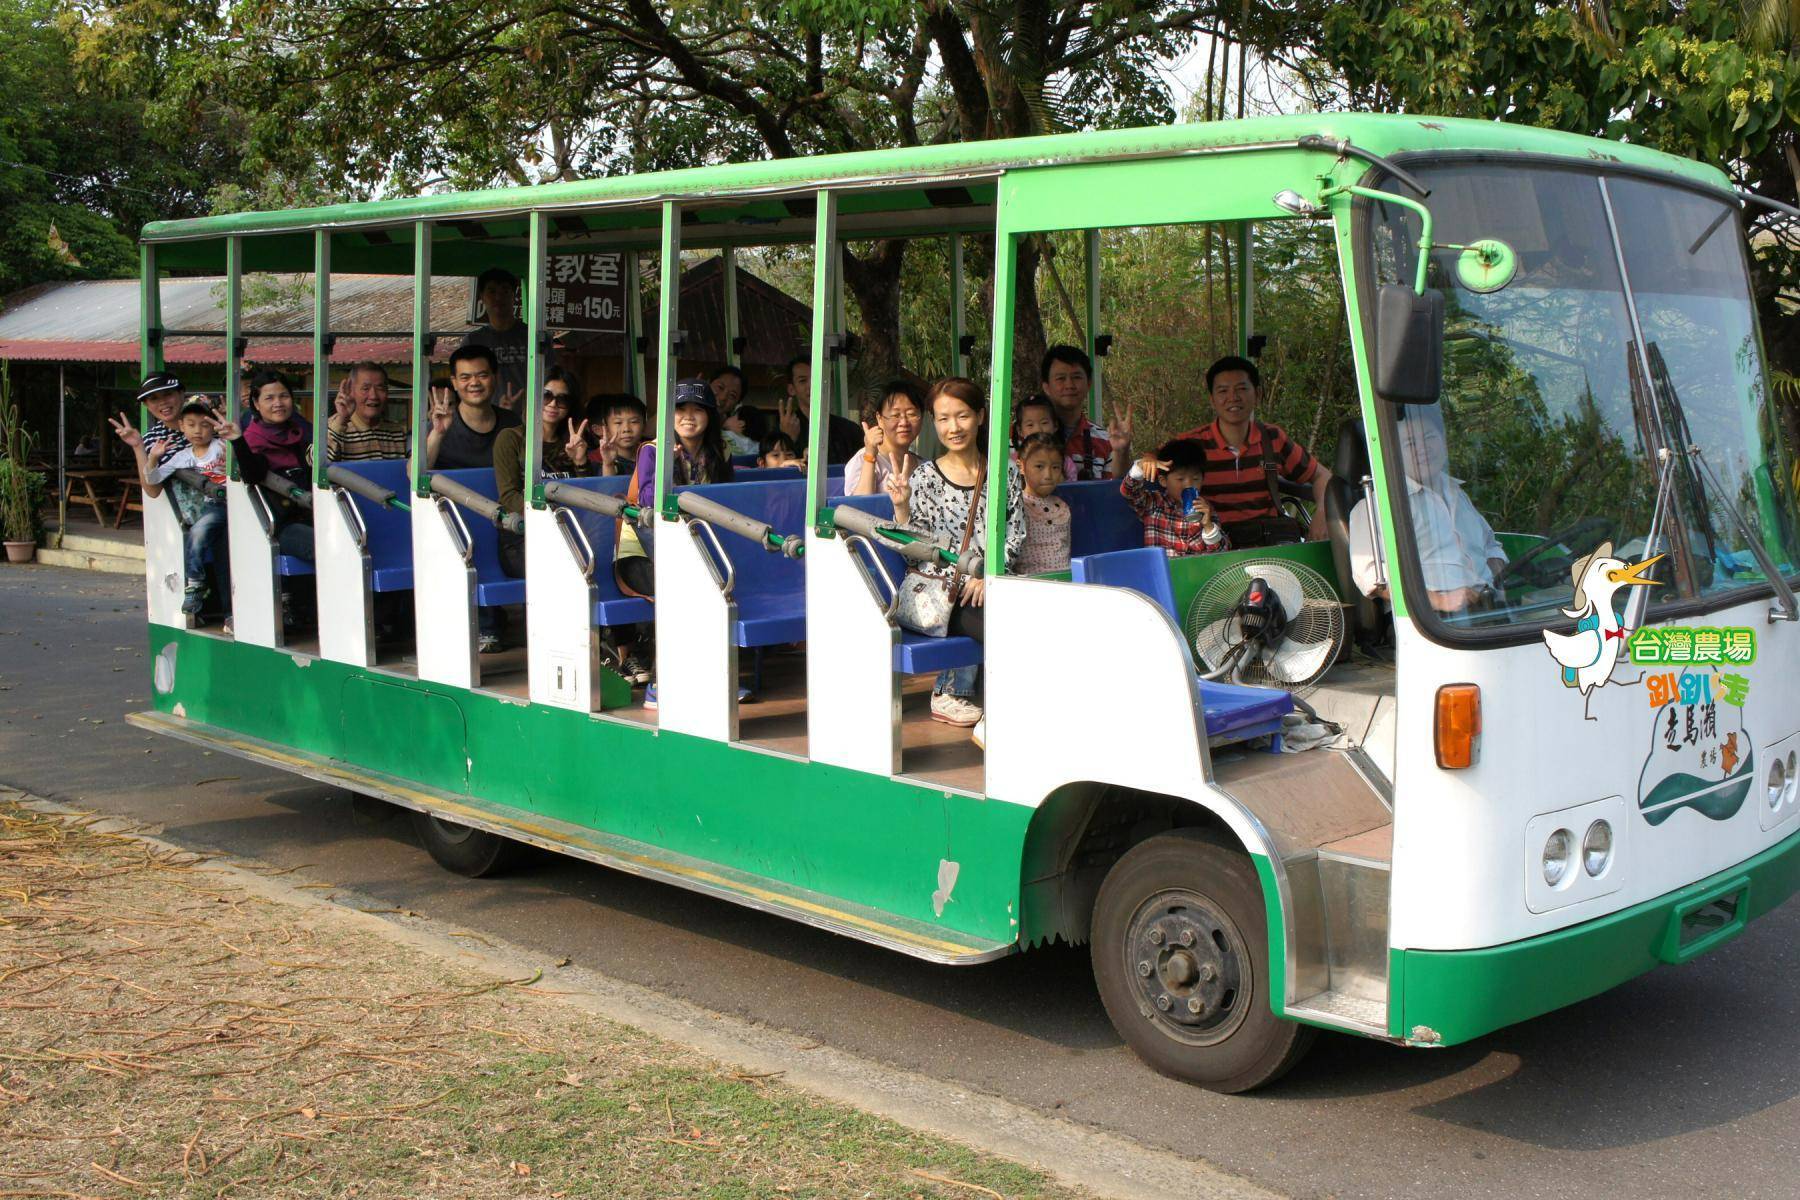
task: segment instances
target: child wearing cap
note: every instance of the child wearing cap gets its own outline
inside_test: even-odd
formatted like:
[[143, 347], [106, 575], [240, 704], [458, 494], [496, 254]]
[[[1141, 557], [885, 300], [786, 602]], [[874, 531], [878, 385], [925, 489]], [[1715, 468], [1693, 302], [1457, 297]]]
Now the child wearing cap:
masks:
[[[185, 443], [181, 449], [166, 453], [153, 465], [145, 445], [147, 438], [138, 434], [122, 413], [112, 424], [116, 433], [134, 452], [147, 498], [159, 497], [167, 480], [183, 526], [185, 585], [182, 612], [199, 618], [211, 593], [207, 584], [207, 566], [210, 561], [229, 611], [229, 563], [226, 516], [224, 443], [216, 437], [216, 419], [208, 397], [196, 393], [181, 404], [175, 425]], [[183, 468], [197, 471], [206, 481], [202, 487], [172, 475]]]

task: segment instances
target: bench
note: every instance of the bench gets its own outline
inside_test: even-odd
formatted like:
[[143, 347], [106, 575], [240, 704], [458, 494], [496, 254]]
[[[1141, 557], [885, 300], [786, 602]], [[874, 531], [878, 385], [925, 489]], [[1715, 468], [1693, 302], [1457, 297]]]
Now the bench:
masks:
[[[498, 556], [498, 529], [489, 519], [474, 513], [464, 512], [463, 517], [471, 538], [471, 565], [476, 569], [476, 602], [479, 607], [495, 607], [524, 604], [526, 597], [526, 580], [512, 578], [502, 569]], [[498, 500], [498, 489], [492, 468], [474, 468], [433, 472], [462, 485], [489, 499]]]
[[[1199, 680], [1207, 736], [1215, 742], [1237, 742], [1264, 735], [1280, 736], [1283, 718], [1295, 708], [1290, 694], [1282, 690]], [[1177, 612], [1166, 552], [1160, 547], [1141, 547], [1086, 555], [1071, 559], [1072, 581], [1134, 590], [1155, 602], [1182, 628], [1183, 617]]]
[[[378, 504], [350, 493], [350, 502], [354, 504], [367, 530], [366, 551], [371, 559], [371, 590], [378, 593], [408, 591], [413, 588], [412, 527], [409, 512]], [[392, 491], [404, 503], [413, 504], [419, 501], [411, 495], [409, 464], [406, 459], [367, 459], [336, 464]]]
[[[752, 545], [747, 539], [720, 529], [718, 538], [734, 571], [733, 600], [737, 609], [732, 631], [735, 644], [745, 649], [805, 641], [806, 635], [805, 579], [803, 562]], [[767, 525], [782, 535], [802, 535], [806, 525], [805, 480], [797, 476], [784, 480], [701, 485], [686, 489]]]
[[[894, 653], [894, 669], [905, 675], [923, 674], [980, 664], [983, 659], [983, 647], [972, 639], [961, 636], [932, 637], [901, 628], [900, 642]], [[886, 519], [892, 519], [892, 500], [884, 494], [836, 498], [829, 501], [831, 507], [846, 506]], [[900, 555], [876, 541], [877, 551], [897, 585], [905, 574], [906, 562]]]

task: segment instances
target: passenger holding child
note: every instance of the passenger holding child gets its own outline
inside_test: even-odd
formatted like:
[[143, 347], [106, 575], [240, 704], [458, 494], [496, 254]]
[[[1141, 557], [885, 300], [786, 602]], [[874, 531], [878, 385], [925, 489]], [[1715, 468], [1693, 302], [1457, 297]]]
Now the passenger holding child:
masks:
[[[884, 488], [893, 501], [896, 524], [961, 554], [986, 545], [986, 470], [984, 434], [988, 400], [980, 387], [967, 378], [951, 377], [934, 383], [928, 398], [942, 455], [919, 466], [907, 478], [891, 473]], [[949, 587], [950, 615], [943, 632], [983, 641], [984, 576], [966, 576], [943, 564], [925, 564], [910, 569], [902, 587], [926, 588], [939, 579]], [[980, 667], [966, 667], [940, 672], [930, 702], [934, 720], [956, 726], [976, 726], [984, 716], [977, 701]], [[1026, 534], [1021, 509], [1022, 480], [1017, 464], [1007, 464], [1004, 550], [1007, 570], [1015, 563]], [[914, 626], [916, 632], [939, 633]]]
[[874, 495], [884, 491], [888, 479], [896, 474], [905, 479], [919, 466], [920, 459], [912, 450], [922, 426], [925, 407], [923, 390], [909, 380], [895, 379], [884, 386], [880, 399], [864, 406], [861, 420], [864, 436], [863, 451], [852, 456], [845, 469], [845, 495]]
[[[249, 379], [249, 411], [242, 427], [222, 422], [215, 430], [216, 441], [232, 444], [242, 482], [255, 487], [270, 474], [280, 475], [310, 491], [313, 436], [310, 424], [297, 412], [290, 381], [278, 371], [265, 368], [255, 371]], [[276, 496], [271, 501], [280, 553], [311, 563], [314, 559], [314, 532], [310, 510]]]
[[212, 563], [228, 610], [230, 590], [226, 500], [222, 489], [226, 479], [224, 443], [215, 439], [215, 417], [208, 398], [194, 393], [180, 407], [176, 422], [186, 445], [176, 449], [158, 448], [156, 462], [152, 462], [142, 437], [122, 413], [110, 423], [120, 440], [133, 449], [146, 498], [160, 497], [163, 483], [176, 471], [186, 468], [196, 470], [218, 489], [197, 487], [179, 478], [169, 483], [183, 526], [185, 586], [181, 612], [198, 618], [211, 594], [207, 581], [207, 564]]
[[[1256, 420], [1255, 411], [1260, 398], [1260, 372], [1253, 360], [1234, 355], [1218, 359], [1207, 370], [1206, 381], [1215, 421], [1177, 436], [1203, 446], [1206, 479], [1202, 489], [1226, 528], [1237, 531], [1240, 545], [1259, 545], [1277, 541], [1320, 540], [1326, 538], [1324, 497], [1332, 474], [1282, 428]], [[1311, 486], [1315, 505], [1310, 527], [1304, 531], [1280, 513], [1280, 479]]]
[[1170, 557], [1219, 552], [1230, 548], [1230, 543], [1210, 502], [1202, 495], [1206, 461], [1205, 450], [1194, 440], [1178, 439], [1165, 443], [1156, 453], [1140, 459], [1120, 486], [1120, 492], [1144, 525], [1144, 545], [1162, 547]]
[[150, 419], [142, 437], [143, 446], [153, 459], [157, 459], [165, 446], [172, 447], [171, 452], [185, 448], [186, 441], [177, 427], [182, 395], [180, 379], [166, 373], [154, 373], [143, 379], [138, 397]]
[[1069, 570], [1071, 556], [1072, 512], [1067, 502], [1054, 493], [1064, 481], [1064, 454], [1060, 440], [1053, 432], [1034, 432], [1025, 437], [1016, 454], [1025, 488], [1021, 503], [1026, 527], [1026, 535], [1017, 566], [1019, 574], [1036, 575]]

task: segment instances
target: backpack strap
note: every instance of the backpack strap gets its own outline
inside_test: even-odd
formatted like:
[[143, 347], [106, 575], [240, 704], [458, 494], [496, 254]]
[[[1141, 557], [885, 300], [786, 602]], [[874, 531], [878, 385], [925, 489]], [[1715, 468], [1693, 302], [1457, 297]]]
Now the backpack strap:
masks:
[[1269, 494], [1271, 506], [1276, 512], [1280, 507], [1279, 474], [1280, 466], [1272, 447], [1272, 433], [1269, 427], [1259, 422], [1253, 421], [1253, 425], [1259, 433], [1260, 454], [1266, 487]]

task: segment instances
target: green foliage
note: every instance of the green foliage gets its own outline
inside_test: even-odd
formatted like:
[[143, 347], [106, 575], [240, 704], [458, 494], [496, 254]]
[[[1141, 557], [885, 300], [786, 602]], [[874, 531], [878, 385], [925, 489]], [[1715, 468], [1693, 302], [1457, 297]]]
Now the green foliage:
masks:
[[19, 408], [13, 396], [10, 374], [7, 364], [0, 360], [0, 531], [7, 541], [37, 541], [42, 530], [39, 512], [45, 495], [46, 483], [41, 473], [27, 469], [26, 462], [36, 440], [24, 426]]

